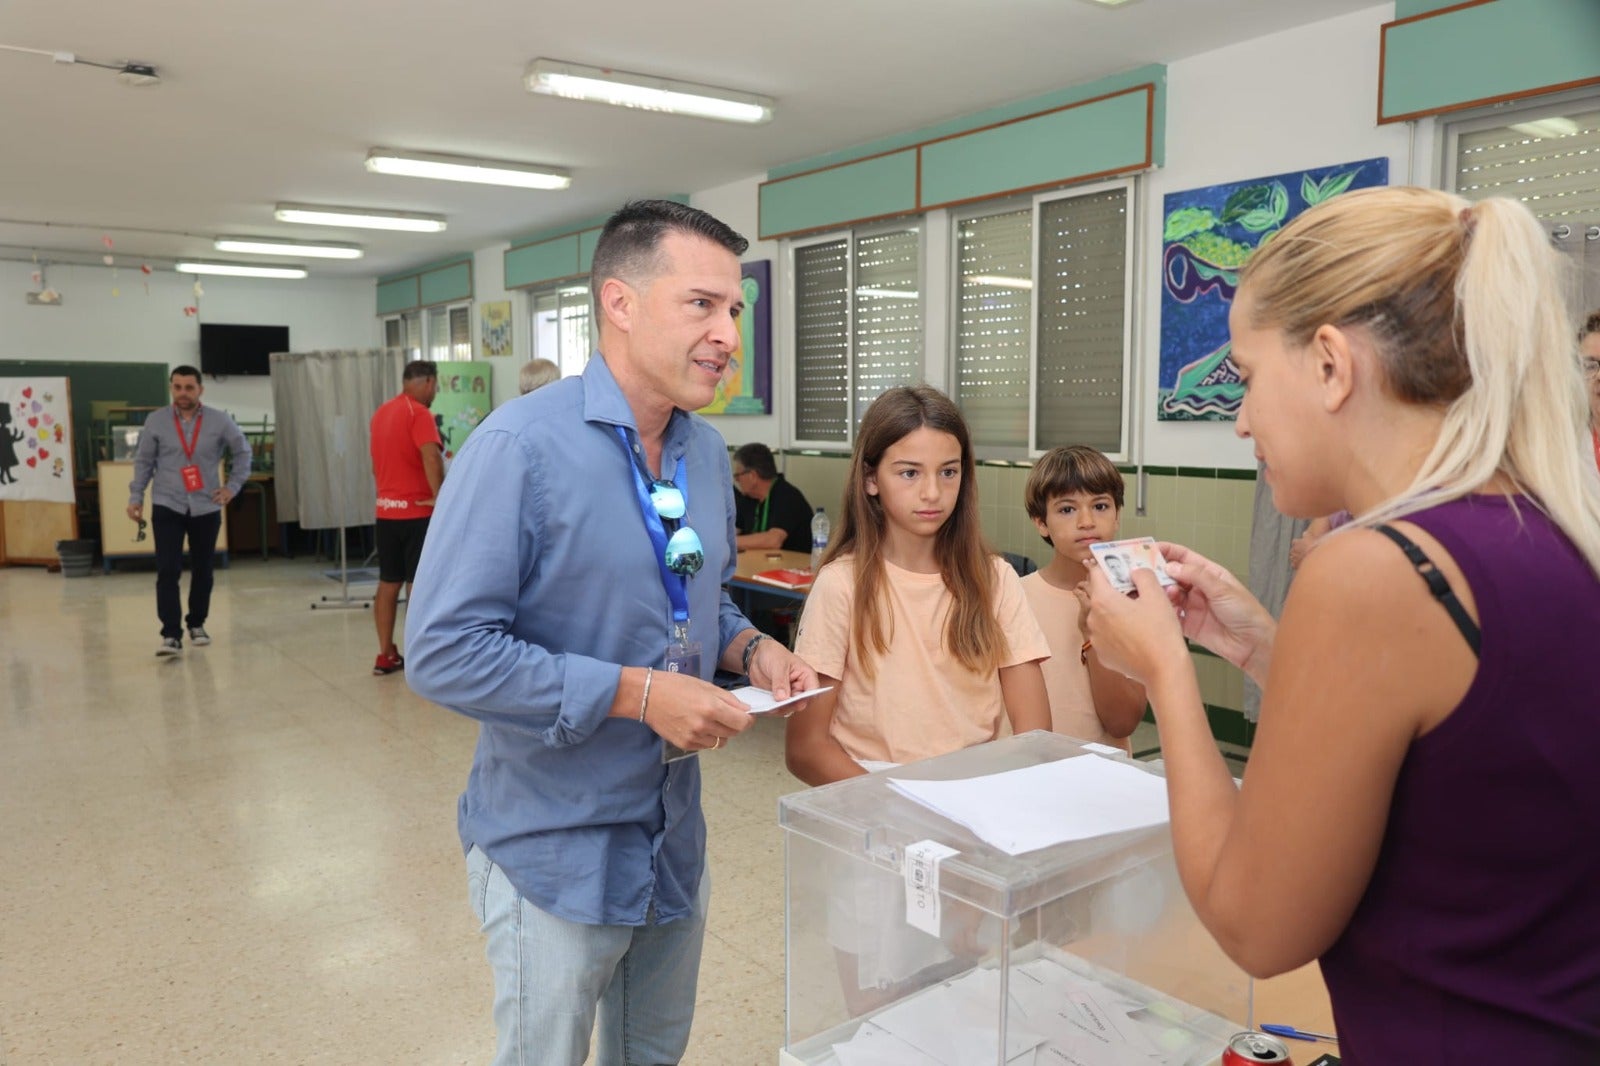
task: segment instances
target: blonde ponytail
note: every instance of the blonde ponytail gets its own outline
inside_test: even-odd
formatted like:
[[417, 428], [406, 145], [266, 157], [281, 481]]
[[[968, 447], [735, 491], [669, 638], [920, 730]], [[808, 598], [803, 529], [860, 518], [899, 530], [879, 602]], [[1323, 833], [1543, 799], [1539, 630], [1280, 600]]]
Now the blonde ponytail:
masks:
[[1445, 413], [1438, 438], [1407, 489], [1356, 519], [1352, 526], [1373, 525], [1480, 491], [1500, 474], [1533, 500], [1576, 545], [1600, 577], [1600, 475], [1590, 457], [1584, 387], [1561, 281], [1562, 265], [1543, 228], [1522, 203], [1497, 197], [1474, 204], [1436, 190], [1396, 187], [1347, 193], [1300, 216], [1254, 256], [1239, 281], [1251, 291], [1256, 326], [1280, 326], [1291, 339], [1305, 344], [1321, 323], [1366, 327], [1373, 337], [1390, 387], [1405, 402], [1440, 405]]

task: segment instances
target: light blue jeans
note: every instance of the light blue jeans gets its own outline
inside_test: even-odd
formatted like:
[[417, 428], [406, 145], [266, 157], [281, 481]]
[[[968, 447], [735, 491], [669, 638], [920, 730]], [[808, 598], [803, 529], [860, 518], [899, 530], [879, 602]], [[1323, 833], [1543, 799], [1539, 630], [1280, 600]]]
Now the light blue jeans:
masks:
[[709, 896], [709, 874], [702, 876], [693, 916], [668, 923], [641, 926], [593, 925], [570, 922], [545, 912], [520, 896], [498, 866], [474, 845], [467, 857], [469, 900], [487, 938], [486, 954], [494, 974], [497, 1047], [493, 1066], [584, 1066], [598, 1011], [600, 1021], [597, 1066], [670, 1066], [679, 1062], [689, 1041]]

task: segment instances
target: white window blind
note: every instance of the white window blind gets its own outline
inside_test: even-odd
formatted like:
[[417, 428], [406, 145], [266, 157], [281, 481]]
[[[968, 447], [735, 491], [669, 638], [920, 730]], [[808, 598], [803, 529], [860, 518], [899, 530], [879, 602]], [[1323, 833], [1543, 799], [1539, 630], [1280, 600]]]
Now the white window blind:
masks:
[[1446, 162], [1455, 192], [1473, 201], [1500, 195], [1521, 201], [1550, 227], [1553, 243], [1573, 267], [1567, 275], [1569, 307], [1579, 319], [1600, 305], [1600, 105], [1600, 100], [1591, 95], [1558, 104], [1529, 108], [1512, 115], [1501, 113], [1461, 119], [1448, 125]]
[[449, 342], [448, 308], [437, 307], [426, 310], [428, 359], [432, 361], [447, 361], [451, 358]]
[[416, 360], [422, 358], [422, 318], [420, 313], [412, 312], [402, 316], [405, 327], [405, 345], [409, 360]]
[[958, 219], [956, 227], [956, 261], [955, 398], [964, 413], [976, 446], [1024, 450], [1028, 445], [1030, 325], [1032, 314], [1032, 210], [1026, 207], [1015, 211]]
[[1128, 229], [1128, 188], [1122, 188], [1046, 201], [1039, 207], [1036, 442], [1039, 449], [1085, 443], [1109, 453], [1123, 452], [1123, 399], [1126, 356]]
[[1600, 221], [1600, 109], [1592, 108], [1525, 118], [1521, 121], [1482, 129], [1463, 129], [1457, 134], [1454, 165], [1456, 193], [1473, 201], [1498, 196], [1522, 200], [1542, 220]]
[[846, 442], [849, 438], [849, 364], [850, 328], [849, 239], [841, 239], [794, 249], [795, 319], [795, 439], [819, 442]]
[[916, 227], [857, 237], [854, 250], [853, 417], [857, 426], [873, 400], [890, 387], [923, 381], [924, 330], [919, 280], [920, 232]]
[[449, 308], [449, 337], [451, 358], [461, 361], [471, 360], [472, 354], [470, 304]]

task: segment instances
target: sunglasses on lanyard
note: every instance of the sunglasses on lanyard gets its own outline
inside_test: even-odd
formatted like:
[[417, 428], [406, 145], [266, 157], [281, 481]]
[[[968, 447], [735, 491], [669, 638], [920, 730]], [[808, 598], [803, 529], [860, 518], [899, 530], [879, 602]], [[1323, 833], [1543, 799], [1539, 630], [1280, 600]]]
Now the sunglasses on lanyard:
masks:
[[686, 578], [695, 575], [704, 565], [703, 543], [693, 529], [681, 523], [685, 516], [686, 508], [682, 492], [670, 481], [655, 478], [650, 485], [650, 498], [669, 535], [664, 555], [667, 568], [672, 573]]

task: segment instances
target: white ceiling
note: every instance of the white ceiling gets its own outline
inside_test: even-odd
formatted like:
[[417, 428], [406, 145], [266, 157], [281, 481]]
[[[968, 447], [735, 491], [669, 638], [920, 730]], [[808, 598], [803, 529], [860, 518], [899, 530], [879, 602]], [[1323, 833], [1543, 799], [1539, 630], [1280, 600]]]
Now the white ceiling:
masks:
[[[122, 265], [147, 256], [163, 265], [179, 255], [250, 260], [213, 252], [209, 240], [221, 234], [352, 241], [368, 249], [356, 263], [306, 260], [314, 275], [371, 276], [400, 270], [544, 228], [600, 216], [631, 196], [704, 190], [792, 162], [1155, 62], [1164, 62], [1374, 5], [1370, 0], [1136, 0], [1111, 10], [1084, 0], [619, 0], [559, 3], [542, 0], [351, 0], [35, 0], [0, 4], [0, 44], [155, 66], [163, 82], [152, 88], [126, 88], [112, 71], [0, 50], [0, 257], [96, 262], [109, 235]], [[775, 121], [753, 128], [535, 96], [520, 85], [525, 64], [542, 56], [747, 90], [777, 98]], [[362, 160], [373, 146], [549, 163], [571, 169], [574, 186], [564, 192], [536, 192], [368, 174]], [[277, 223], [271, 213], [279, 200], [435, 212], [449, 216], [444, 234], [390, 234]]]

